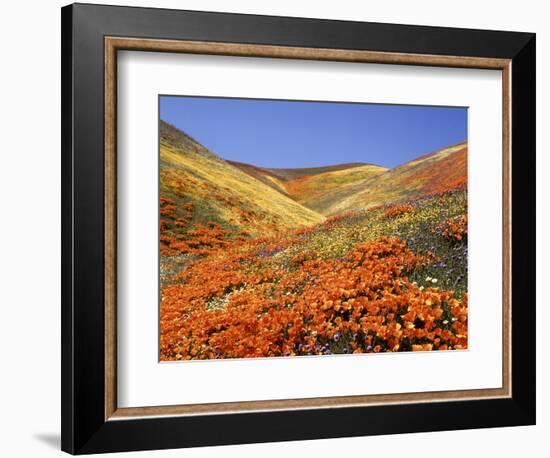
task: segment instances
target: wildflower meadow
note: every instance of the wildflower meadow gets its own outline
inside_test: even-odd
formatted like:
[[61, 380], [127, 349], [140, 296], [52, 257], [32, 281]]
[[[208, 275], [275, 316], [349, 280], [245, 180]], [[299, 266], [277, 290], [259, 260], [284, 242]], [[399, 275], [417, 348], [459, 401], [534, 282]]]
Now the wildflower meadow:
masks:
[[277, 171], [224, 161], [184, 134], [167, 125], [161, 133], [160, 244], [160, 357], [162, 361], [421, 351], [465, 350], [468, 346], [468, 257], [466, 145], [455, 147], [393, 170], [356, 164], [324, 170]]

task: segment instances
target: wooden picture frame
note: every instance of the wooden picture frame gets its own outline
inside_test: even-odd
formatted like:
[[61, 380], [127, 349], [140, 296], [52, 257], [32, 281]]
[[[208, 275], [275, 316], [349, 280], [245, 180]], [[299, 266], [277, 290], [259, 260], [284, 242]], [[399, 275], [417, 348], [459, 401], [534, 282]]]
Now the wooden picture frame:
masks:
[[[74, 454], [335, 437], [535, 424], [535, 34], [274, 17], [77, 4], [62, 8], [62, 436], [62, 449]], [[501, 388], [472, 390], [207, 404], [118, 408], [116, 397], [116, 242], [117, 238], [116, 213], [116, 122], [117, 52], [122, 50], [256, 57], [492, 69], [502, 70], [503, 232], [503, 317], [502, 350], [503, 384]]]

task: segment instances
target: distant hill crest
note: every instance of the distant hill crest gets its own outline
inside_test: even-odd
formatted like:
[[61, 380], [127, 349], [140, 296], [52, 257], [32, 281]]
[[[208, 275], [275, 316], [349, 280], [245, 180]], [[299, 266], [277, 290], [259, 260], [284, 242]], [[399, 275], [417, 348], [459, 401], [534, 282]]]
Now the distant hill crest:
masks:
[[[462, 142], [424, 155], [391, 169], [367, 163], [344, 163], [317, 167], [295, 168], [265, 168], [250, 164], [224, 159], [209, 150], [183, 131], [165, 122], [160, 120], [161, 161], [171, 157], [171, 161], [185, 169], [191, 180], [204, 180], [207, 175], [211, 183], [206, 185], [221, 191], [212, 195], [230, 193], [231, 187], [244, 194], [237, 199], [261, 206], [253, 212], [269, 214], [270, 224], [276, 225], [277, 216], [287, 215], [285, 224], [300, 225], [300, 221], [322, 220], [326, 216], [423, 196], [467, 185], [467, 142]], [[286, 209], [281, 213], [271, 211], [269, 207], [279, 202]], [[199, 156], [193, 160], [189, 157], [190, 153]], [[182, 155], [177, 161], [173, 154]]]

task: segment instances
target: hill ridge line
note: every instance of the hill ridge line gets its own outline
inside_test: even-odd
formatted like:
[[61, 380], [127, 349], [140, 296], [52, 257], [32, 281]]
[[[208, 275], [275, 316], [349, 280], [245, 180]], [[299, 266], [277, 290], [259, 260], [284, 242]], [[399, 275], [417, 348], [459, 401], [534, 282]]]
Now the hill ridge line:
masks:
[[[355, 208], [365, 208], [376, 204], [381, 193], [388, 193], [388, 202], [393, 202], [400, 196], [422, 194], [429, 184], [429, 173], [438, 174], [439, 170], [434, 168], [451, 162], [453, 157], [468, 146], [467, 140], [424, 154], [402, 164], [390, 168], [367, 162], [347, 162], [323, 166], [286, 168], [278, 167], [263, 167], [248, 163], [226, 159], [211, 151], [195, 139], [180, 129], [160, 119], [160, 129], [159, 136], [167, 141], [182, 155], [190, 152], [222, 162], [239, 174], [243, 174], [257, 182], [260, 188], [267, 186], [285, 198], [292, 201], [304, 210], [314, 213], [322, 218]], [[453, 170], [445, 172], [456, 181], [460, 179], [462, 167], [457, 175]], [[420, 186], [414, 183], [415, 174], [428, 184]]]

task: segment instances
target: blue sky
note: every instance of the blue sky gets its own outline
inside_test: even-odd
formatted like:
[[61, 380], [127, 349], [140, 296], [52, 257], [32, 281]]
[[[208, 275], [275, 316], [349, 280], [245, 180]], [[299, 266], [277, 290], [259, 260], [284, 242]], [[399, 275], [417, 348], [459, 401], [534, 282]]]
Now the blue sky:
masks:
[[467, 108], [319, 102], [307, 102], [173, 96], [160, 96], [160, 118], [182, 130], [218, 155], [226, 159], [272, 168], [312, 167], [353, 162], [364, 162], [390, 167], [402, 164], [422, 155], [467, 139]]

